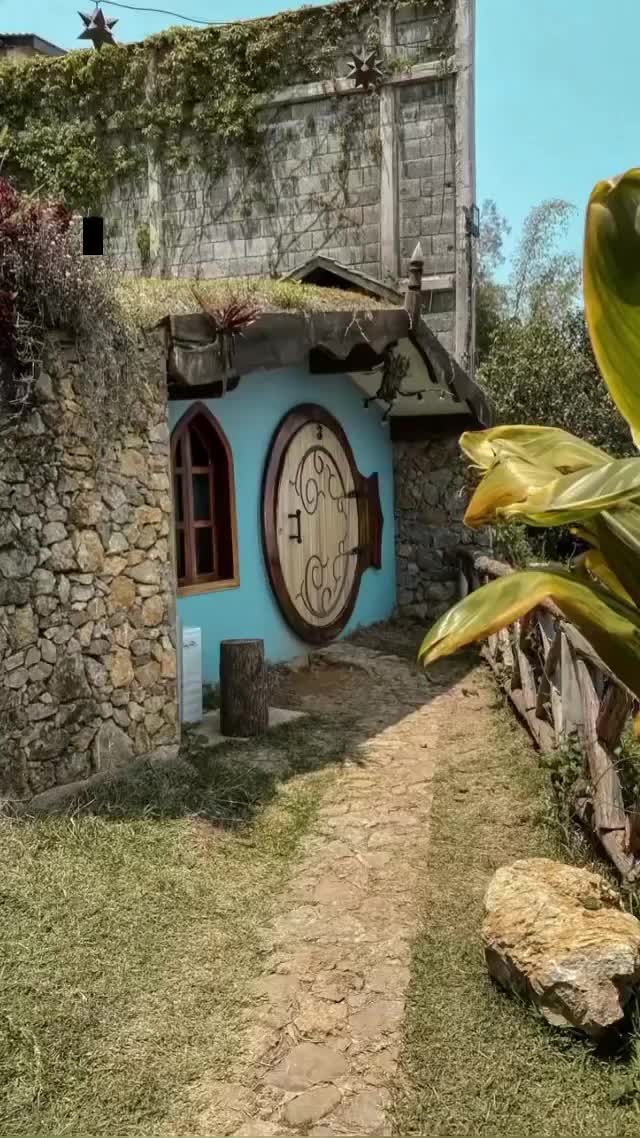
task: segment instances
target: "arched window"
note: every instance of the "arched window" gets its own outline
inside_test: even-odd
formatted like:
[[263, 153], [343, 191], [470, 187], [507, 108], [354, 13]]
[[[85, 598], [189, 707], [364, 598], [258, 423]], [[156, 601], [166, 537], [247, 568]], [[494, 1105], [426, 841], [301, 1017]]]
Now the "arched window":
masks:
[[238, 568], [233, 467], [230, 447], [223, 431], [203, 403], [195, 403], [175, 427], [172, 437], [172, 465], [173, 481], [176, 571], [179, 591], [197, 591], [238, 584]]

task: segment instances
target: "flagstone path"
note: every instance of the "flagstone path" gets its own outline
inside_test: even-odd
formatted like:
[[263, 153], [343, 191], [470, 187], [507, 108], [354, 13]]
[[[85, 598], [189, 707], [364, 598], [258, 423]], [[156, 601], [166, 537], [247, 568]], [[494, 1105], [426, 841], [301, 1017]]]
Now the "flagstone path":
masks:
[[[421, 918], [434, 768], [443, 747], [459, 746], [461, 717], [483, 714], [489, 697], [467, 661], [443, 664], [431, 681], [414, 664], [416, 646], [409, 635], [407, 658], [389, 653], [382, 630], [382, 651], [367, 646], [367, 636], [317, 652], [309, 669], [285, 673], [276, 686], [278, 706], [340, 716], [356, 714], [360, 744], [331, 787], [289, 885], [277, 903], [275, 920], [267, 935], [265, 965], [248, 1005], [246, 1038], [235, 1082], [213, 1083], [199, 1133], [262, 1138], [273, 1135], [390, 1135], [391, 1090], [397, 1069], [412, 945]], [[390, 627], [387, 641], [397, 648], [398, 633]]]

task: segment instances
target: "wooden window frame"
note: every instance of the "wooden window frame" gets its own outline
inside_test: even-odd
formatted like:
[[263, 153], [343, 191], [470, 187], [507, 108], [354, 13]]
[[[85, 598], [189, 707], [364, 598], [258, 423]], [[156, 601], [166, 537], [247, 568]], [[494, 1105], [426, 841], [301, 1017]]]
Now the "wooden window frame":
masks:
[[[173, 510], [172, 525], [172, 547], [178, 596], [188, 596], [238, 587], [240, 583], [238, 551], [235, 486], [233, 456], [229, 442], [220, 424], [203, 402], [199, 401], [192, 404], [176, 424], [171, 434], [171, 475]], [[200, 438], [209, 453], [210, 460], [206, 467], [193, 467], [191, 460], [190, 430], [198, 419], [203, 419], [208, 433], [213, 434], [224, 459], [225, 476], [220, 493], [220, 475], [216, 476], [215, 462], [211, 460], [211, 447], [206, 439]], [[198, 529], [211, 529], [214, 541], [214, 568], [212, 573], [198, 576], [194, 573], [196, 553], [195, 534]], [[198, 520], [194, 519], [193, 485], [193, 473], [209, 475], [209, 518]], [[225, 555], [233, 570], [222, 575], [216, 567], [216, 559], [222, 524], [224, 524]], [[184, 544], [186, 583], [182, 585], [178, 577], [177, 535], [181, 529], [185, 535]], [[181, 479], [182, 522], [178, 522], [176, 487], [178, 473]], [[181, 467], [176, 466], [176, 450], [182, 442]], [[227, 514], [226, 522], [220, 523], [220, 512]]]

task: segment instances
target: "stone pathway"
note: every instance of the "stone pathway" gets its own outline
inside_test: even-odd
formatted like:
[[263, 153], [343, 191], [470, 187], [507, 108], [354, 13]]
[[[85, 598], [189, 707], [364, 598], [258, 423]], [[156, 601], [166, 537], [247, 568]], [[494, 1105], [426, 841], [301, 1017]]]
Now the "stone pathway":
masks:
[[390, 1135], [388, 1110], [398, 1059], [412, 941], [420, 921], [434, 766], [449, 729], [459, 716], [466, 665], [446, 664], [438, 669], [438, 683], [429, 681], [410, 660], [366, 647], [366, 633], [359, 643], [336, 644], [314, 655], [310, 668], [283, 678], [276, 697], [280, 706], [357, 717], [360, 746], [340, 774], [322, 806], [319, 821], [306, 842], [297, 871], [277, 905], [276, 919], [267, 937], [267, 958], [247, 1014], [247, 1033], [237, 1082], [214, 1084], [200, 1132], [262, 1138], [271, 1135]]

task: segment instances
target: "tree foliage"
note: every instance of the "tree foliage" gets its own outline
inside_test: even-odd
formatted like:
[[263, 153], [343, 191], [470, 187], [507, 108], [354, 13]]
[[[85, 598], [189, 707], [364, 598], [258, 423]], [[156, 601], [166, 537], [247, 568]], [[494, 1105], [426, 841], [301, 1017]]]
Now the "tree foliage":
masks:
[[553, 319], [561, 318], [577, 301], [580, 282], [580, 268], [578, 258], [573, 254], [558, 249], [558, 243], [565, 237], [570, 219], [575, 214], [575, 207], [568, 202], [558, 199], [549, 199], [533, 208], [526, 217], [514, 257], [509, 287], [510, 313], [514, 318], [534, 319], [538, 316]]
[[481, 212], [482, 222], [480, 232], [478, 256], [478, 275], [476, 301], [476, 360], [478, 365], [482, 364], [489, 354], [493, 340], [501, 324], [508, 315], [506, 286], [496, 281], [496, 274], [503, 264], [505, 259], [503, 249], [504, 239], [510, 232], [510, 227], [505, 217], [499, 213], [496, 203], [490, 199], [483, 201]]
[[[511, 229], [493, 201], [483, 203], [479, 257], [476, 354], [479, 379], [495, 403], [498, 423], [511, 424], [525, 422], [540, 426], [558, 426], [620, 457], [634, 453], [631, 435], [600, 376], [579, 298], [581, 271], [578, 259], [560, 247], [574, 209], [570, 204], [554, 198], [533, 208], [527, 217], [514, 252], [511, 272], [504, 282], [498, 278], [504, 262], [504, 242]], [[499, 553], [514, 564], [522, 564], [533, 558], [567, 559], [581, 547], [566, 529], [517, 529], [510, 523], [499, 529], [495, 539]]]
[[491, 348], [480, 370], [480, 382], [489, 392], [497, 407], [499, 421], [506, 424], [524, 422], [541, 426], [558, 426], [618, 456], [634, 453], [629, 427], [618, 414], [596, 365], [583, 312], [575, 308], [556, 320], [543, 311], [526, 321], [505, 318], [496, 329]]

